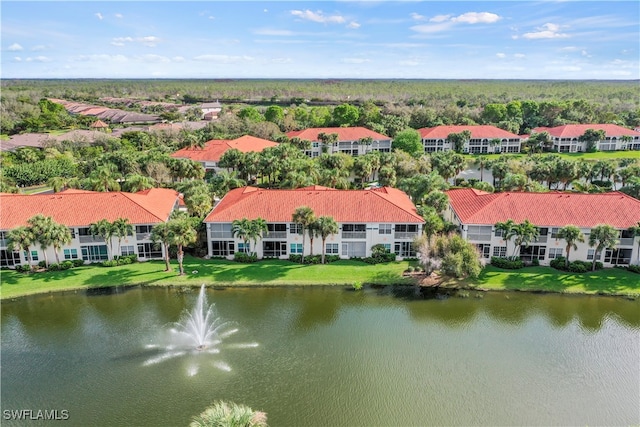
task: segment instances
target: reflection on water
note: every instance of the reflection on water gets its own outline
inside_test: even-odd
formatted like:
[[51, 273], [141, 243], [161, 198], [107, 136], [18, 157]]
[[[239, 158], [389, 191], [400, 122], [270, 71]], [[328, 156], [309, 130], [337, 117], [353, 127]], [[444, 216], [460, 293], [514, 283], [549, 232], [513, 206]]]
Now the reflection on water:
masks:
[[438, 292], [407, 287], [368, 288], [358, 292], [344, 288], [301, 287], [297, 288], [249, 288], [206, 291], [210, 301], [216, 303], [217, 315], [238, 324], [233, 343], [223, 346], [224, 358], [213, 357], [206, 365], [193, 357], [173, 357], [144, 368], [144, 362], [163, 357], [153, 338], [161, 328], [178, 320], [185, 309], [192, 308], [198, 291], [185, 292], [169, 288], [146, 289], [134, 288], [115, 292], [36, 296], [2, 303], [2, 409], [52, 407], [69, 409], [75, 424], [91, 425], [98, 417], [103, 425], [184, 425], [214, 399], [232, 400], [268, 412], [271, 425], [387, 425], [638, 424], [637, 402], [640, 398], [640, 302], [612, 297], [514, 293]]

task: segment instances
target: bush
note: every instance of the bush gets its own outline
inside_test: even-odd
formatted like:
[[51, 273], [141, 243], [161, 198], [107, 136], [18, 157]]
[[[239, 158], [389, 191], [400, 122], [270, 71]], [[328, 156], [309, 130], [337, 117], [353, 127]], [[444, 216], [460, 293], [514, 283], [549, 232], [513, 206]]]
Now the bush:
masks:
[[56, 263], [49, 264], [48, 271], [58, 271], [62, 269], [61, 265]]
[[16, 271], [19, 272], [27, 273], [31, 271], [31, 269], [30, 265], [26, 264], [22, 265], [17, 265], [15, 268]]
[[[587, 261], [582, 261], [578, 260], [570, 262], [568, 266], [565, 266], [566, 259], [563, 257], [558, 257], [550, 262], [550, 266], [554, 268], [562, 271], [566, 271], [576, 273], [583, 273], [592, 270], [592, 263]], [[602, 269], [604, 265], [600, 262], [596, 262], [596, 270]]]
[[255, 253], [249, 254], [247, 254], [243, 252], [236, 252], [234, 255], [234, 259], [232, 259], [236, 262], [243, 263], [254, 263], [258, 261], [257, 255]]
[[325, 255], [325, 263], [331, 263], [340, 260], [340, 256], [338, 255]]
[[104, 267], [114, 267], [118, 265], [118, 261], [116, 260], [106, 260], [100, 263], [100, 265]]
[[302, 256], [300, 255], [294, 254], [290, 254], [288, 260], [295, 263], [301, 263]]
[[45, 268], [46, 268], [46, 261], [43, 260], [38, 263], [38, 267]]
[[629, 265], [626, 269], [632, 272], [640, 274], [640, 265]]
[[536, 258], [532, 260], [531, 265], [532, 266], [539, 266], [540, 264], [539, 259]]
[[70, 269], [74, 267], [74, 263], [72, 261], [69, 260], [62, 262], [60, 265], [61, 270], [66, 270]]
[[79, 267], [84, 265], [84, 260], [80, 259], [74, 259], [76, 260], [72, 260], [74, 267]]
[[524, 267], [524, 263], [519, 259], [515, 258], [513, 259], [497, 257], [491, 257], [491, 265], [499, 268], [508, 269], [519, 269]]

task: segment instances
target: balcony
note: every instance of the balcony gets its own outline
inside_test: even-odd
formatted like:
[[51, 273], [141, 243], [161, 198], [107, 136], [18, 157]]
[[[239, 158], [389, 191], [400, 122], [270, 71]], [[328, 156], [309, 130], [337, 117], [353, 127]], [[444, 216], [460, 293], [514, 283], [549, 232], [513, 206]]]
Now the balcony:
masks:
[[284, 239], [288, 236], [286, 231], [271, 231], [269, 232], [263, 236], [263, 239]]
[[[394, 238], [397, 239], [412, 239], [418, 236], [418, 232], [395, 232], [394, 234]], [[490, 240], [490, 235], [489, 238], [488, 240]]]
[[345, 239], [362, 239], [366, 238], [366, 231], [361, 231], [363, 232], [357, 231], [343, 231], [342, 234], [342, 238]]
[[536, 243], [546, 243], [548, 239], [548, 236], [546, 235], [542, 235], [541, 237], [540, 235], [536, 241]]
[[82, 243], [104, 243], [105, 241], [102, 237], [96, 236], [92, 236], [82, 235], [80, 236], [79, 237], [79, 242]]
[[136, 237], [137, 241], [148, 240], [152, 239], [151, 238], [151, 233], [136, 233]]
[[619, 241], [618, 245], [621, 246], [632, 246], [634, 243], [634, 238], [620, 238]]
[[213, 231], [211, 232], [210, 233], [211, 239], [230, 239], [234, 237], [232, 232], [228, 231]]
[[8, 240], [6, 239], [0, 239], [0, 247], [7, 247], [8, 244]]

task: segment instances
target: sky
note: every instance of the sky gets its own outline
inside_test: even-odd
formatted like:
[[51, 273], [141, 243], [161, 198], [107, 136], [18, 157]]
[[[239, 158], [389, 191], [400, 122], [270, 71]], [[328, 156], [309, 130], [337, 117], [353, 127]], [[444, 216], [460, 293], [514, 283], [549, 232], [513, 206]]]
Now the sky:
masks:
[[0, 78], [340, 78], [441, 79], [640, 79], [640, 2], [634, 1], [343, 1], [41, 1], [3, 1], [0, 6]]

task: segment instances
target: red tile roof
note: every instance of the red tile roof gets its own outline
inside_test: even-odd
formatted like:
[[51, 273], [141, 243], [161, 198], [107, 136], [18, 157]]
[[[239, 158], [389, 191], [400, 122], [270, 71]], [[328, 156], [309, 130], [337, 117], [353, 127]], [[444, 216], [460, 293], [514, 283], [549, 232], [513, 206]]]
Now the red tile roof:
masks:
[[229, 149], [234, 148], [244, 153], [249, 152], [260, 152], [269, 147], [274, 147], [278, 145], [277, 143], [248, 135], [232, 140], [211, 140], [206, 143], [204, 148], [184, 148], [175, 152], [171, 156], [175, 158], [187, 158], [196, 161], [205, 162], [203, 161], [218, 162], [223, 154]]
[[587, 129], [599, 130], [605, 130], [606, 136], [611, 137], [615, 136], [618, 137], [626, 135], [627, 136], [640, 136], [640, 132], [616, 125], [612, 124], [568, 124], [570, 125], [565, 125], [553, 127], [539, 127], [532, 130], [536, 133], [547, 132], [554, 137], [573, 138], [577, 138], [583, 135]]
[[429, 128], [417, 129], [423, 139], [447, 139], [449, 134], [462, 132], [466, 130], [471, 131], [471, 139], [491, 139], [496, 138], [505, 139], [516, 139], [522, 137], [494, 126], [486, 125], [453, 125], [449, 126], [440, 126]]
[[166, 221], [178, 200], [178, 192], [168, 189], [151, 189], [136, 193], [114, 192], [97, 192], [78, 190], [69, 190], [54, 194], [23, 195], [9, 194], [0, 194], [0, 229], [6, 230], [27, 224], [28, 219], [39, 213], [52, 217], [57, 222], [69, 226], [85, 226], [103, 219], [113, 221], [121, 217], [126, 218], [133, 224], [152, 224]]
[[338, 133], [338, 141], [357, 141], [362, 138], [369, 137], [373, 138], [373, 140], [390, 140], [391, 138], [363, 127], [326, 127], [324, 128], [311, 128], [298, 131], [292, 131], [285, 134], [290, 138], [297, 137], [303, 140], [315, 141], [319, 141], [318, 134], [323, 133], [327, 134]]
[[557, 192], [541, 193], [520, 192], [488, 193], [478, 190], [465, 188], [447, 191], [451, 205], [462, 222], [466, 224], [493, 224], [506, 221], [510, 219], [518, 223], [527, 219], [538, 226], [555, 226], [560, 227], [571, 224], [581, 227], [590, 228], [600, 224], [607, 224], [619, 228], [627, 228], [640, 222], [640, 201], [622, 193], [616, 192], [597, 194], [582, 194]]
[[290, 222], [294, 210], [301, 206], [309, 206], [314, 212], [316, 217], [330, 215], [338, 222], [349, 222], [358, 223], [371, 222], [394, 223], [423, 223], [424, 221], [407, 195], [401, 191], [390, 187], [384, 187], [372, 190], [336, 190], [317, 186], [313, 188], [303, 188], [292, 190], [268, 190], [251, 187], [238, 188], [230, 191], [206, 218], [204, 222], [231, 222], [236, 219], [246, 218], [253, 219], [260, 217], [270, 222]]

